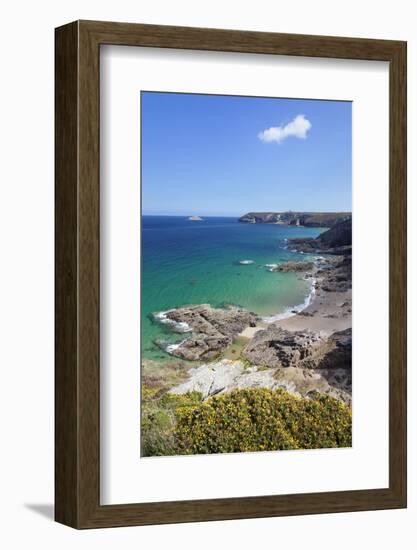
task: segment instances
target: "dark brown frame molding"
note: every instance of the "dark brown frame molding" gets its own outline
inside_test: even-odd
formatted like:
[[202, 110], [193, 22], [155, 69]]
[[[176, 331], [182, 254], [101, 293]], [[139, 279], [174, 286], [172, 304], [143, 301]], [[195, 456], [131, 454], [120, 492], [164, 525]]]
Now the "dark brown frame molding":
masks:
[[[406, 42], [393, 41], [148, 25], [85, 21], [77, 21], [56, 29], [56, 166], [56, 383], [55, 521], [77, 528], [91, 528], [291, 515], [402, 508], [406, 507]], [[390, 96], [389, 175], [390, 179], [389, 356], [389, 488], [319, 493], [118, 505], [100, 505], [99, 490], [99, 376], [99, 187], [99, 46], [106, 44], [137, 46], [348, 59], [389, 61]]]

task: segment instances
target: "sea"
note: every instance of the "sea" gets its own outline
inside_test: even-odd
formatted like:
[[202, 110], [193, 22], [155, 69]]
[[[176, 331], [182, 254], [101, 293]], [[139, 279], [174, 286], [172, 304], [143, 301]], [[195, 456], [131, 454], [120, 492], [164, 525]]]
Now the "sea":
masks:
[[187, 217], [173, 216], [151, 216], [143, 215], [141, 239], [142, 252], [141, 273], [141, 345], [143, 358], [161, 361], [169, 359], [169, 354], [163, 349], [182, 340], [184, 335], [173, 333], [168, 325], [155, 321], [154, 314], [185, 305], [208, 303], [217, 308], [230, 304], [241, 306], [260, 315], [267, 321], [291, 315], [294, 309], [301, 310], [307, 305], [314, 291], [311, 281], [304, 279], [303, 274], [274, 272], [269, 271], [271, 265], [291, 261], [308, 260], [316, 257], [287, 250], [288, 239], [299, 237], [317, 237], [324, 229], [271, 224], [244, 224], [232, 217], [207, 217], [200, 221], [191, 221]]

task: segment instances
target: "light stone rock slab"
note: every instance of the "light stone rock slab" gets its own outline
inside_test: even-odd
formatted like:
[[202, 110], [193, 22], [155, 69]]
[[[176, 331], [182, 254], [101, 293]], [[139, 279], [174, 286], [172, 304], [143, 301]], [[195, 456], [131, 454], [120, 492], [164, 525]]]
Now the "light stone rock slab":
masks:
[[260, 387], [273, 389], [281, 387], [297, 394], [295, 385], [292, 381], [278, 380], [274, 378], [274, 369], [267, 369], [255, 367], [250, 367], [246, 368], [242, 362], [238, 361], [223, 360], [221, 361], [200, 366], [189, 371], [189, 380], [171, 389], [169, 393], [179, 394], [183, 394], [194, 391], [200, 392], [204, 399], [210, 396], [230, 391], [234, 389], [251, 388]]
[[330, 370], [326, 369], [320, 370], [303, 369], [292, 367], [287, 368], [269, 369], [257, 366], [246, 367], [241, 361], [222, 360], [194, 368], [189, 371], [189, 379], [177, 386], [170, 389], [168, 393], [179, 394], [184, 394], [195, 391], [202, 394], [203, 399], [237, 389], [252, 388], [265, 388], [274, 389], [283, 388], [294, 395], [303, 396], [312, 395], [316, 392], [327, 394], [346, 403], [351, 404], [351, 378], [345, 369]]

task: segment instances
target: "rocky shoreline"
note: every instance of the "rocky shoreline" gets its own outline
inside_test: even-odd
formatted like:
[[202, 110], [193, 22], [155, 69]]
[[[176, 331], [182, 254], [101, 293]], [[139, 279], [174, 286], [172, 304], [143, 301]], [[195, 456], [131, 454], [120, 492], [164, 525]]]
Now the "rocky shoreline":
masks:
[[[234, 338], [240, 334], [247, 327], [255, 327], [260, 318], [256, 314], [235, 306], [229, 306], [225, 308], [214, 308], [207, 304], [180, 307], [164, 313], [164, 318], [171, 322], [172, 331], [183, 332], [185, 327], [193, 334], [178, 344], [172, 344], [165, 347], [166, 351], [176, 357], [191, 361], [204, 360], [213, 358], [232, 344]], [[154, 317], [158, 320], [158, 314]], [[179, 331], [177, 327], [182, 327]]]
[[[171, 328], [179, 327], [181, 333], [186, 325], [192, 334], [168, 350], [174, 359], [182, 360], [182, 382], [168, 389], [169, 393], [178, 394], [195, 391], [200, 392], [204, 398], [241, 388], [264, 387], [272, 389], [284, 388], [291, 393], [305, 397], [313, 396], [317, 392], [332, 396], [350, 405], [352, 385], [351, 364], [351, 262], [348, 256], [332, 256], [316, 261], [313, 268], [304, 275], [314, 280], [315, 290], [314, 297], [307, 308], [287, 318], [267, 323], [255, 314], [234, 306], [216, 309], [207, 304], [184, 307], [165, 312], [166, 318], [173, 322]], [[233, 358], [224, 359], [238, 337], [243, 342]], [[197, 366], [183, 367], [189, 361], [197, 362]], [[295, 271], [304, 271], [306, 266], [302, 269], [295, 265]]]
[[[351, 219], [344, 219], [315, 239], [294, 239], [290, 244], [291, 249], [301, 251], [308, 250], [323, 254], [313, 260], [287, 262], [269, 266], [270, 271], [299, 273], [312, 282], [311, 302], [301, 311], [295, 311], [286, 318], [266, 319], [237, 306], [214, 308], [208, 304], [186, 306], [154, 314], [155, 321], [165, 323], [173, 332], [184, 333], [184, 339], [176, 344], [165, 345], [164, 349], [176, 360], [181, 362], [179, 369], [182, 375], [173, 378], [171, 386], [164, 385], [166, 392], [179, 395], [195, 391], [205, 398], [243, 388], [262, 387], [272, 389], [283, 388], [291, 393], [304, 397], [314, 396], [317, 392], [329, 395], [350, 405], [352, 388], [352, 334], [351, 323], [352, 301]], [[344, 247], [342, 254], [334, 254], [340, 247]]]
[[291, 225], [309, 227], [324, 227], [328, 228], [351, 216], [351, 213], [347, 212], [300, 212], [287, 211], [283, 212], [250, 212], [240, 217], [238, 222], [247, 223], [261, 223]]
[[[266, 265], [273, 278], [281, 279], [274, 272], [291, 273], [310, 282], [311, 290], [302, 310], [299, 305], [289, 312], [266, 318], [236, 306], [215, 308], [208, 304], [192, 305], [154, 313], [154, 321], [165, 325], [170, 332], [179, 336], [177, 342], [157, 342], [168, 353], [167, 360], [143, 360], [141, 371], [141, 456], [166, 456], [173, 455], [316, 448], [352, 447], [352, 302], [351, 298], [352, 274], [349, 245], [343, 245], [343, 254], [334, 254], [339, 244], [328, 242], [326, 235], [313, 241], [290, 243], [297, 251], [306, 246], [316, 251], [302, 261]], [[338, 241], [340, 233], [336, 232], [330, 241]]]
[[339, 255], [351, 256], [352, 252], [352, 218], [349, 216], [336, 223], [328, 230], [324, 232], [316, 238], [294, 238], [289, 241], [288, 249], [306, 253], [317, 253]]

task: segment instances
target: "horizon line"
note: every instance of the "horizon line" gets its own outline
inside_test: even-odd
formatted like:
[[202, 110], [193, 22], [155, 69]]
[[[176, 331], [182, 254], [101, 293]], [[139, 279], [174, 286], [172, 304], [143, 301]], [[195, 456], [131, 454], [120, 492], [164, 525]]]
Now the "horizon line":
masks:
[[204, 216], [205, 217], [241, 217], [247, 214], [252, 213], [264, 214], [267, 213], [300, 213], [323, 214], [336, 214], [334, 213], [352, 214], [352, 210], [284, 210], [280, 211], [276, 210], [250, 210], [242, 214], [227, 214], [223, 213], [201, 214], [194, 214], [186, 213], [188, 214], [168, 213], [148, 213], [142, 212], [141, 215], [144, 216], [176, 217]]

